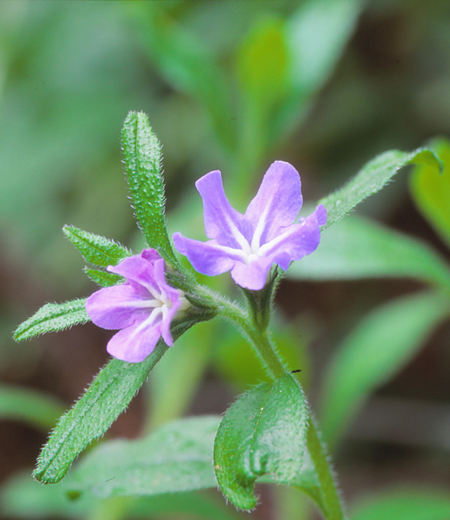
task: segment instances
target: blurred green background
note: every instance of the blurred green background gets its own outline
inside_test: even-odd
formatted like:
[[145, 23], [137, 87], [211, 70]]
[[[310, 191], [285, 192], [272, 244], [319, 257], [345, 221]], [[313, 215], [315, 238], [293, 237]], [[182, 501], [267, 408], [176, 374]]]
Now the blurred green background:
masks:
[[[90, 325], [16, 346], [11, 339], [12, 330], [44, 303], [89, 295], [95, 288], [82, 271], [83, 261], [60, 231], [66, 223], [112, 238], [138, 250], [143, 245], [130, 209], [120, 147], [120, 128], [129, 110], [145, 111], [163, 145], [169, 229], [198, 239], [204, 236], [200, 198], [194, 188], [195, 179], [214, 169], [222, 170], [226, 191], [235, 208], [243, 211], [272, 160], [290, 161], [301, 173], [304, 199], [312, 203], [341, 185], [374, 155], [390, 149], [412, 150], [436, 135], [450, 136], [450, 4], [444, 0], [199, 1], [72, 1], [8, 0], [0, 2], [0, 375], [3, 384], [48, 393], [67, 407], [80, 395], [107, 358], [105, 348], [109, 334]], [[434, 331], [419, 354], [371, 399], [334, 455], [344, 494], [350, 502], [370, 489], [393, 486], [398, 483], [434, 485], [445, 489], [450, 483], [450, 430], [449, 323]], [[209, 348], [218, 331], [205, 324], [192, 331], [156, 370], [150, 382], [150, 397], [143, 391], [113, 427], [110, 435], [138, 436], [145, 428], [184, 413], [222, 413], [238, 392], [264, 377], [246, 346], [224, 325], [220, 325], [222, 341]], [[314, 406], [318, 399], [325, 368], [335, 347], [366, 313], [389, 300], [421, 288], [414, 280], [362, 280], [331, 282], [283, 281], [278, 296], [280, 311], [274, 324], [292, 368], [300, 368]], [[406, 173], [401, 173], [389, 187], [363, 204], [359, 212], [424, 241], [450, 259], [444, 243], [415, 207], [408, 192]], [[40, 430], [5, 413], [0, 428], [0, 478], [3, 482], [20, 469], [32, 467], [53, 420], [54, 410]], [[179, 386], [170, 387], [170, 378], [184, 382], [188, 390], [180, 397]], [[205, 283], [224, 288], [228, 274]], [[256, 516], [272, 518], [262, 505]], [[401, 409], [405, 421], [395, 421]]]

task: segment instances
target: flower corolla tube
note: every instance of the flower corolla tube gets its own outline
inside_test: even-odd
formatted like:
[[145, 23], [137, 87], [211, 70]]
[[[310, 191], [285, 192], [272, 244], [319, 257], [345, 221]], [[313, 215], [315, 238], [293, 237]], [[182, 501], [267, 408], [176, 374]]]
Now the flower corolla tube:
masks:
[[260, 290], [265, 286], [270, 269], [275, 263], [285, 271], [292, 261], [298, 260], [316, 250], [320, 241], [320, 226], [326, 223], [327, 213], [324, 205], [319, 205], [313, 213], [307, 217], [296, 220], [302, 205], [301, 182], [297, 171], [291, 164], [281, 161], [276, 161], [269, 168], [256, 195], [243, 215], [233, 208], [225, 195], [220, 171], [212, 171], [198, 180], [196, 186], [203, 200], [206, 236], [211, 240], [203, 242], [187, 238], [178, 233], [173, 234], [174, 244], [178, 251], [187, 257], [198, 272], [212, 276], [231, 270], [231, 276], [237, 284], [250, 290]]
[[101, 289], [90, 296], [86, 302], [86, 310], [93, 323], [102, 328], [110, 330], [122, 329], [108, 341], [107, 350], [114, 357], [129, 362], [139, 362], [144, 360], [153, 350], [161, 337], [168, 346], [173, 345], [173, 340], [170, 330], [170, 324], [177, 312], [186, 308], [189, 304], [180, 291], [168, 285], [165, 279], [164, 261], [155, 249], [144, 249], [141, 254], [126, 258], [117, 265], [107, 267], [108, 271], [122, 276], [126, 279], [125, 283]]

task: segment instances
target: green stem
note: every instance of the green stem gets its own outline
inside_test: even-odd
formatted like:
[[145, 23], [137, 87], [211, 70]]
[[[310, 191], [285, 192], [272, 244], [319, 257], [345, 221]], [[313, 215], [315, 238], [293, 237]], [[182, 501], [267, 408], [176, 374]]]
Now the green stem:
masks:
[[[248, 314], [237, 305], [211, 293], [206, 288], [202, 288], [205, 295], [214, 302], [217, 313], [233, 321], [244, 333], [262, 361], [271, 377], [276, 380], [283, 376], [287, 372], [268, 336], [265, 328], [258, 328]], [[344, 515], [339, 496], [329, 464], [322, 444], [319, 438], [313, 419], [310, 417], [307, 435], [307, 444], [318, 478], [322, 497], [323, 511], [328, 520], [344, 520]]]
[[344, 520], [345, 517], [336, 485], [325, 451], [312, 417], [310, 417], [307, 435], [307, 447], [313, 461], [318, 478], [324, 507], [324, 514], [328, 520]]

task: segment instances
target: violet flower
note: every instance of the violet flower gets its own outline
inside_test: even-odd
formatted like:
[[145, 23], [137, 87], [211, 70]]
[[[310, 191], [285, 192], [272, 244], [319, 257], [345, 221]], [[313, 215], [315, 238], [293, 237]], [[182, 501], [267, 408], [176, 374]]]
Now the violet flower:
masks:
[[276, 161], [268, 168], [257, 194], [243, 215], [232, 207], [225, 195], [220, 171], [212, 171], [198, 180], [196, 186], [203, 200], [205, 229], [209, 241], [203, 242], [187, 238], [178, 233], [173, 234], [174, 245], [180, 253], [187, 256], [194, 268], [199, 272], [210, 276], [214, 276], [231, 270], [231, 276], [239, 286], [252, 290], [259, 290], [263, 288], [272, 265], [277, 264], [285, 271], [291, 262], [315, 251], [320, 241], [320, 231], [319, 226], [325, 224], [327, 216], [325, 207], [320, 204], [312, 215], [295, 222], [302, 205], [301, 184], [299, 175], [295, 168], [286, 162]]
[[127, 281], [125, 283], [101, 289], [90, 296], [86, 303], [86, 310], [93, 323], [104, 329], [122, 329], [112, 337], [107, 346], [107, 351], [113, 356], [119, 359], [130, 362], [139, 362], [144, 360], [152, 351], [161, 337], [168, 346], [173, 345], [173, 339], [170, 332], [170, 324], [177, 311], [187, 308], [188, 304], [181, 292], [166, 283], [164, 271], [164, 261], [155, 249], [144, 249], [141, 254], [126, 258], [116, 266], [109, 266], [107, 270], [125, 277]]

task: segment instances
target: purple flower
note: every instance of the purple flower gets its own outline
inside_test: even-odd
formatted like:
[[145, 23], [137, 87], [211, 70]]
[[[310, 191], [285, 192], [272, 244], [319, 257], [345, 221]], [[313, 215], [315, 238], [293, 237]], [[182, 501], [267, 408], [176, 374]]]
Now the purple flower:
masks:
[[314, 213], [295, 222], [302, 205], [301, 184], [299, 175], [295, 168], [286, 162], [276, 161], [270, 167], [266, 173], [257, 194], [243, 215], [233, 208], [226, 197], [222, 183], [221, 173], [215, 170], [197, 180], [196, 186], [203, 200], [206, 235], [210, 240], [205, 243], [184, 237], [179, 232], [173, 235], [174, 245], [180, 253], [186, 255], [197, 271], [210, 276], [214, 276], [231, 270], [231, 276], [237, 284], [251, 290], [261, 290], [264, 286], [270, 269], [274, 263], [286, 271], [291, 261], [298, 260], [316, 250], [320, 241], [320, 226], [326, 223], [326, 208], [320, 204]]
[[178, 310], [186, 308], [188, 304], [182, 293], [166, 283], [164, 272], [164, 261], [155, 249], [144, 249], [141, 254], [126, 258], [116, 266], [109, 266], [107, 270], [125, 277], [127, 281], [122, 284], [101, 289], [93, 294], [87, 299], [86, 308], [88, 314], [94, 324], [105, 329], [122, 329], [112, 337], [107, 346], [107, 351], [113, 356], [119, 359], [130, 362], [139, 362], [144, 360], [153, 350], [160, 337], [165, 341], [168, 346], [174, 345], [170, 330], [170, 324]]

